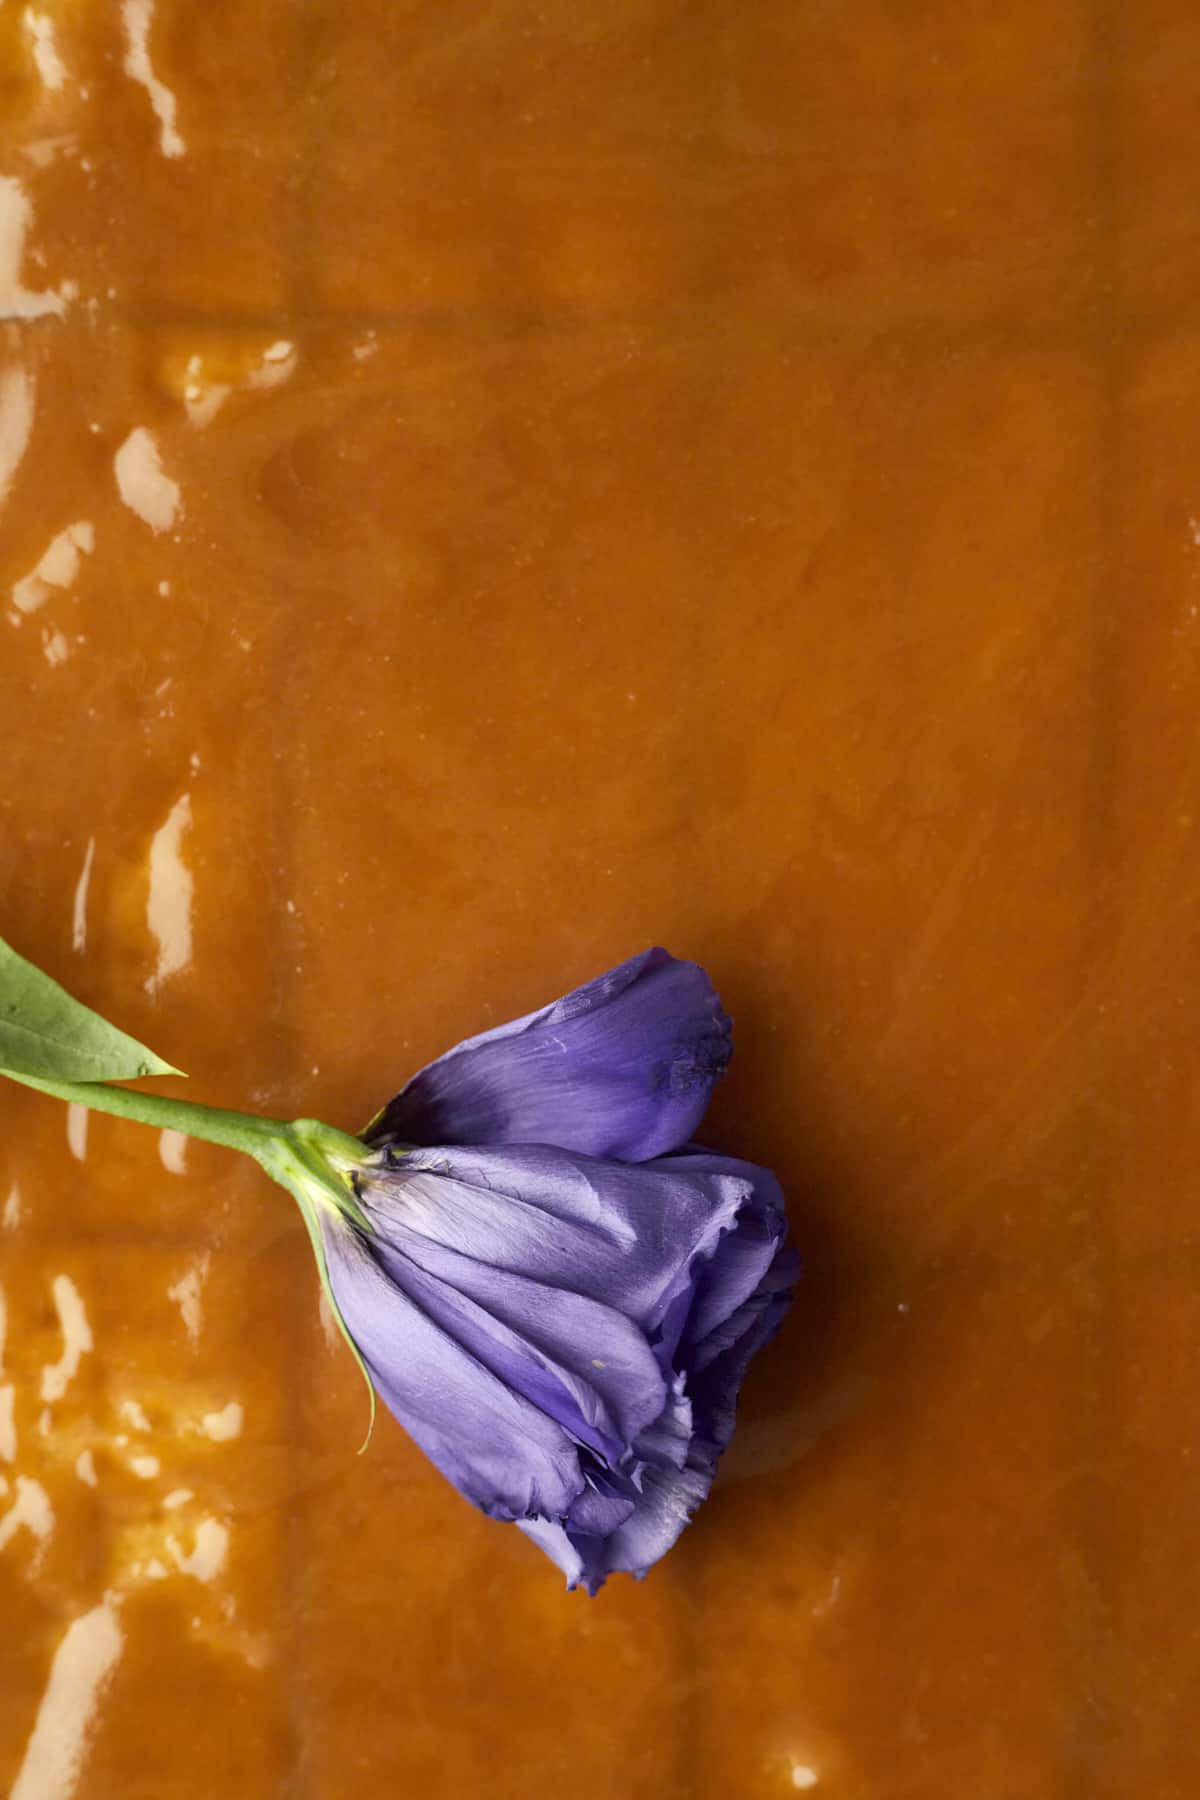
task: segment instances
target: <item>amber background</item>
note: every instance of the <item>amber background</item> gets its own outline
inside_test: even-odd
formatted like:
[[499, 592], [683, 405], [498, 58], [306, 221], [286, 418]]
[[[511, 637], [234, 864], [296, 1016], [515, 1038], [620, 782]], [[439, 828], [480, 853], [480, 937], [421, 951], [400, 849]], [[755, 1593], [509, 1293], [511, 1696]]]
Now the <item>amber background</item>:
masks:
[[[711, 1139], [779, 1168], [808, 1273], [787, 1331], [750, 1380], [741, 1434], [712, 1503], [649, 1581], [571, 1597], [529, 1544], [460, 1504], [389, 1420], [363, 1459], [358, 1378], [321, 1332], [304, 1234], [283, 1196], [215, 1150], [168, 1174], [149, 1134], [97, 1119], [81, 1169], [51, 1102], [0, 1095], [0, 1183], [20, 1182], [22, 1218], [0, 1241], [11, 1369], [28, 1381], [57, 1350], [48, 1280], [65, 1269], [86, 1298], [97, 1344], [72, 1391], [74, 1442], [101, 1441], [121, 1392], [153, 1394], [163, 1444], [180, 1394], [241, 1398], [246, 1431], [196, 1476], [230, 1528], [231, 1625], [215, 1599], [176, 1579], [129, 1592], [124, 1656], [105, 1696], [78, 1791], [87, 1797], [420, 1795], [695, 1800], [786, 1796], [806, 1768], [831, 1800], [1170, 1800], [1200, 1792], [1196, 1222], [1200, 653], [1200, 209], [1197, 205], [1200, 22], [1187, 0], [694, 0], [158, 4], [149, 44], [188, 150], [166, 160], [145, 90], [125, 78], [118, 7], [61, 1], [52, 12], [69, 85], [42, 91], [13, 5], [0, 17], [1, 172], [19, 175], [34, 205], [26, 284], [80, 283], [66, 317], [0, 327], [0, 361], [37, 372], [37, 422], [4, 517], [1, 577], [11, 585], [70, 519], [94, 519], [98, 546], [54, 621], [87, 641], [50, 668], [36, 627], [0, 625], [0, 930], [193, 1074], [194, 1095], [359, 1124], [414, 1067], [464, 1033], [538, 1003], [653, 940], [707, 963], [737, 1021], [738, 1057], [711, 1115]], [[36, 1575], [20, 1537], [0, 1557], [0, 1787], [13, 1780], [64, 1625], [106, 1590], [146, 1493], [101, 1446], [94, 1494], [25, 1429], [59, 1522]], [[193, 805], [194, 961], [150, 995], [147, 847], [183, 792]], [[296, 344], [296, 373], [194, 430], [179, 400], [187, 356], [236, 369], [278, 337]], [[135, 424], [150, 427], [184, 500], [178, 533], [157, 537], [116, 498], [111, 457]], [[204, 1248], [215, 1256], [195, 1349], [165, 1289]], [[71, 895], [94, 834], [86, 955], [71, 950]], [[21, 146], [60, 131], [78, 147], [39, 171]]]

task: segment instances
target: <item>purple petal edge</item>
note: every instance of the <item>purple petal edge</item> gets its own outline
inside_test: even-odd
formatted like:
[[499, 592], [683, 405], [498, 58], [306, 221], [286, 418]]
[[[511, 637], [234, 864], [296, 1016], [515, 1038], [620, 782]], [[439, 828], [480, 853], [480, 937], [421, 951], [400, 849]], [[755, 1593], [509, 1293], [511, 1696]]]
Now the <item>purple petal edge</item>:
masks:
[[541, 1009], [464, 1041], [419, 1072], [371, 1124], [365, 1139], [372, 1147], [400, 1144], [547, 1144], [593, 1156], [640, 1163], [680, 1147], [691, 1137], [732, 1054], [731, 1026], [706, 971], [655, 946]]

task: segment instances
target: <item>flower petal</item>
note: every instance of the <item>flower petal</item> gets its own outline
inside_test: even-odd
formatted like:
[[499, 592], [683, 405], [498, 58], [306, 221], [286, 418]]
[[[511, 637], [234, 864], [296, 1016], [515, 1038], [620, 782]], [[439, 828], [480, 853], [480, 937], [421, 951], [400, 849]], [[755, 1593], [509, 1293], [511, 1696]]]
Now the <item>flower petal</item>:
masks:
[[591, 1483], [562, 1522], [526, 1521], [521, 1527], [566, 1574], [570, 1589], [582, 1583], [594, 1595], [610, 1573], [625, 1571], [640, 1577], [671, 1547], [710, 1488], [716, 1459], [705, 1452], [698, 1458], [693, 1454], [692, 1407], [682, 1375], [676, 1377], [660, 1420], [638, 1438], [637, 1451], [645, 1460], [635, 1479], [619, 1475]]
[[605, 1535], [578, 1532], [553, 1520], [519, 1520], [521, 1529], [564, 1571], [570, 1590], [581, 1584], [594, 1596], [611, 1573], [628, 1572], [640, 1578], [672, 1547], [711, 1488], [711, 1472], [688, 1465], [682, 1469], [648, 1469], [641, 1498], [630, 1516]]
[[776, 1335], [790, 1304], [790, 1289], [798, 1270], [793, 1253], [785, 1248], [779, 1253], [771, 1271], [752, 1297], [689, 1358], [686, 1373], [694, 1410], [696, 1433], [692, 1448], [693, 1457], [703, 1460], [707, 1445], [712, 1468], [733, 1435], [738, 1394], [751, 1359]]
[[416, 1075], [363, 1134], [368, 1144], [548, 1144], [594, 1156], [642, 1162], [685, 1144], [703, 1115], [714, 1083], [726, 1067], [732, 1051], [730, 1025], [705, 970], [654, 947], [538, 1011], [464, 1041]]
[[[576, 1589], [584, 1578], [584, 1561], [579, 1547], [568, 1535], [562, 1524], [555, 1520], [541, 1517], [519, 1520], [519, 1527], [562, 1571], [566, 1577], [568, 1591]], [[591, 1543], [601, 1541], [590, 1538], [582, 1541]]]
[[667, 1388], [645, 1334], [624, 1315], [592, 1299], [490, 1266], [411, 1231], [395, 1213], [368, 1205], [368, 1215], [378, 1230], [371, 1249], [393, 1282], [467, 1351], [508, 1386], [550, 1416], [577, 1441], [614, 1465], [627, 1458], [636, 1435], [660, 1416]]
[[472, 1502], [492, 1517], [511, 1520], [536, 1515], [563, 1516], [585, 1487], [577, 1446], [561, 1426], [490, 1371], [388, 1277], [354, 1228], [323, 1210], [320, 1219], [331, 1285], [339, 1308], [385, 1403], [443, 1474]]
[[596, 1300], [630, 1318], [655, 1342], [678, 1295], [688, 1295], [693, 1258], [709, 1256], [723, 1233], [730, 1231], [751, 1191], [747, 1179], [721, 1171], [606, 1162], [542, 1145], [493, 1149], [438, 1148], [412, 1151], [395, 1162], [364, 1170], [360, 1177], [360, 1197], [387, 1233], [400, 1228], [432, 1244], [459, 1250], [481, 1263]]
[[[686, 1390], [686, 1379], [682, 1373], [676, 1373], [671, 1382], [664, 1406], [655, 1422], [639, 1434], [635, 1447], [638, 1457], [645, 1463], [661, 1469], [683, 1469], [686, 1465], [693, 1434], [693, 1409], [690, 1397]], [[571, 1516], [573, 1522], [577, 1515], [573, 1508]]]
[[683, 1469], [651, 1469], [647, 1473], [641, 1501], [635, 1512], [604, 1541], [604, 1574], [626, 1571], [640, 1578], [673, 1546], [710, 1490], [712, 1483], [712, 1471], [695, 1467], [690, 1459]]
[[716, 1241], [711, 1255], [694, 1269], [694, 1286], [686, 1324], [681, 1334], [682, 1346], [696, 1346], [728, 1319], [752, 1295], [773, 1264], [787, 1231], [782, 1190], [771, 1171], [744, 1161], [693, 1148], [682, 1154], [657, 1160], [655, 1167], [666, 1172], [721, 1175], [745, 1182], [748, 1192], [733, 1229]]
[[591, 1476], [583, 1494], [573, 1503], [569, 1517], [571, 1532], [603, 1537], [614, 1530], [634, 1513], [639, 1497], [639, 1490], [628, 1480], [619, 1480], [606, 1472]]

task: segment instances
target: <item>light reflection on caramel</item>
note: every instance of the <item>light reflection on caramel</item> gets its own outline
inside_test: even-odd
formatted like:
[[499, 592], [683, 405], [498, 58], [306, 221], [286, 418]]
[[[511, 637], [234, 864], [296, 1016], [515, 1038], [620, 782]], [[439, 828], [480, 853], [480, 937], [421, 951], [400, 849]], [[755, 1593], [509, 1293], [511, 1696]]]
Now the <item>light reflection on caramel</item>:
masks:
[[4, 503], [26, 450], [33, 425], [35, 386], [32, 374], [16, 363], [0, 370], [0, 507]]
[[[94, 1346], [91, 1328], [79, 1291], [68, 1275], [62, 1274], [55, 1277], [52, 1285], [53, 1297], [63, 1344], [62, 1354], [58, 1361], [42, 1368], [40, 1395], [43, 1402], [52, 1403], [62, 1399], [78, 1373], [82, 1357], [91, 1352]], [[86, 1111], [81, 1107], [76, 1110], [86, 1119]], [[81, 1152], [76, 1149], [75, 1153], [82, 1160]]]
[[176, 126], [177, 105], [175, 95], [156, 75], [151, 59], [150, 36], [154, 10], [153, 0], [124, 0], [122, 18], [128, 46], [124, 65], [127, 75], [145, 88], [160, 128], [160, 148], [164, 156], [171, 158], [183, 156], [186, 146]]
[[192, 955], [192, 911], [195, 882], [183, 854], [184, 839], [191, 826], [192, 817], [190, 796], [184, 793], [173, 805], [166, 819], [154, 835], [149, 851], [149, 885], [147, 903], [147, 926], [158, 947], [156, 968], [146, 984], [151, 992], [173, 975], [187, 967]]
[[68, 1800], [78, 1782], [97, 1703], [120, 1658], [125, 1640], [119, 1621], [121, 1596], [109, 1594], [97, 1605], [73, 1620], [59, 1643], [17, 1778], [10, 1792], [10, 1800]]
[[38, 611], [54, 597], [55, 590], [66, 590], [72, 586], [80, 570], [82, 556], [91, 554], [95, 547], [95, 529], [89, 520], [80, 520], [65, 527], [52, 540], [33, 569], [13, 585], [12, 600], [17, 614], [30, 615]]
[[33, 217], [32, 205], [20, 181], [9, 175], [0, 174], [0, 319], [33, 320], [49, 316], [62, 316], [66, 309], [66, 299], [59, 293], [29, 290], [22, 283], [21, 273], [25, 257], [26, 243]]
[[163, 1383], [101, 1400], [80, 1375], [94, 1345], [85, 1296], [65, 1272], [51, 1283], [60, 1353], [35, 1371], [39, 1333], [22, 1337], [19, 1313], [36, 1295], [0, 1296], [0, 1457], [10, 1472], [0, 1479], [0, 1553], [14, 1560], [27, 1581], [43, 1580], [55, 1551], [59, 1514], [74, 1517], [73, 1492], [94, 1490], [108, 1509], [112, 1527], [94, 1601], [69, 1621], [55, 1655], [14, 1793], [64, 1797], [71, 1792], [82, 1768], [87, 1738], [105, 1681], [115, 1669], [127, 1625], [117, 1628], [118, 1612], [142, 1591], [174, 1582], [209, 1594], [188, 1628], [220, 1653], [260, 1667], [270, 1654], [266, 1636], [240, 1620], [233, 1587], [227, 1584], [234, 1524], [224, 1513], [214, 1459], [243, 1431], [243, 1404], [197, 1384]]
[[181, 509], [181, 492], [179, 484], [164, 469], [158, 444], [148, 428], [139, 426], [133, 429], [119, 447], [114, 458], [114, 473], [120, 495], [126, 506], [147, 524], [157, 534], [168, 531], [174, 523]]
[[67, 76], [66, 67], [58, 50], [53, 17], [26, 5], [23, 17], [26, 30], [29, 35], [34, 63], [38, 74], [45, 88], [51, 92], [56, 92], [64, 86]]

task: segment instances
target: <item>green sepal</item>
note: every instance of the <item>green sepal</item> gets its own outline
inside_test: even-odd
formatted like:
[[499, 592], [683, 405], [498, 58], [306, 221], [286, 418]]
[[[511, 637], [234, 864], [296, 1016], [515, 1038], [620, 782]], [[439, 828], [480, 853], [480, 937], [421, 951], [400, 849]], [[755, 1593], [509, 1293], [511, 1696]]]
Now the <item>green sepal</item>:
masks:
[[363, 1377], [369, 1396], [369, 1415], [366, 1433], [357, 1453], [362, 1455], [369, 1446], [375, 1426], [377, 1414], [377, 1394], [372, 1377], [359, 1348], [348, 1328], [335, 1295], [329, 1275], [325, 1247], [318, 1220], [307, 1202], [297, 1192], [296, 1197], [309, 1235], [323, 1292], [333, 1317]]
[[363, 1159], [363, 1145], [356, 1139], [318, 1121], [303, 1119], [287, 1124], [272, 1141], [253, 1153], [266, 1172], [295, 1198], [310, 1238], [322, 1289], [338, 1327], [367, 1385], [370, 1407], [367, 1431], [357, 1453], [365, 1452], [373, 1434], [377, 1413], [377, 1395], [372, 1376], [342, 1313], [329, 1277], [327, 1257], [317, 1211], [322, 1205], [339, 1214], [346, 1222], [342, 1229], [371, 1231], [354, 1191], [349, 1171]]
[[66, 992], [54, 979], [19, 955], [0, 937], [0, 1070], [41, 1079], [83, 1082], [107, 1082], [183, 1073]]

